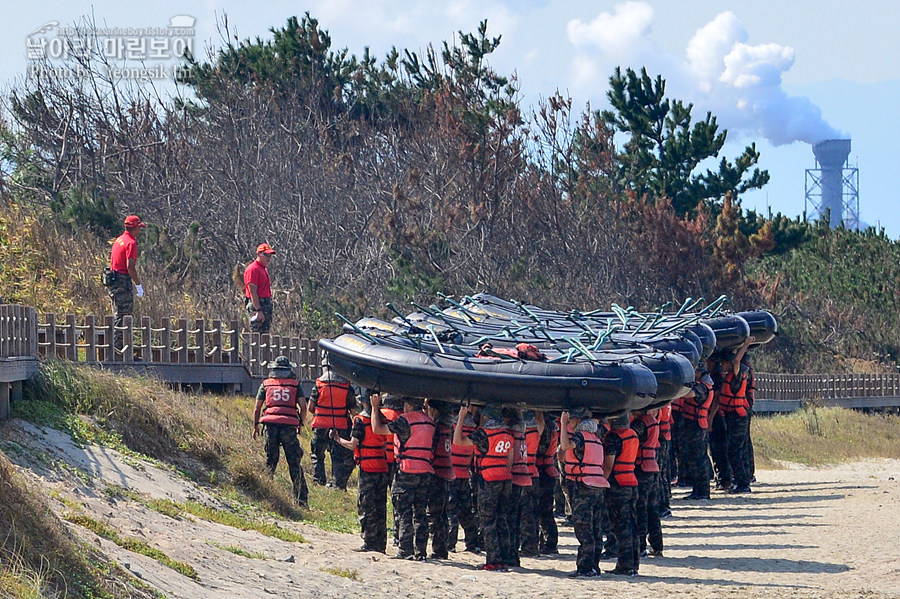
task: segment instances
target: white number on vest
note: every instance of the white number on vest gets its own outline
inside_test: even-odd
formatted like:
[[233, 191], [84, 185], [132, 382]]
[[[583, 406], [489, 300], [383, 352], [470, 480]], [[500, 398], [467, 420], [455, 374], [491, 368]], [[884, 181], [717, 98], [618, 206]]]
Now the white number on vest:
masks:
[[495, 449], [495, 453], [504, 454], [508, 453], [511, 447], [511, 441], [500, 441], [496, 444]]
[[289, 389], [279, 388], [273, 388], [272, 391], [272, 400], [276, 402], [291, 402], [291, 394]]

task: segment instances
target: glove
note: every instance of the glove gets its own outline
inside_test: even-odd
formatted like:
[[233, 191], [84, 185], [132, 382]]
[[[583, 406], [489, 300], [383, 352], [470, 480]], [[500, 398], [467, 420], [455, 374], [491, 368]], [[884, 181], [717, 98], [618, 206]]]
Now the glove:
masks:
[[144, 294], [143, 290], [142, 285], [136, 285], [136, 294], [138, 298], [142, 298]]

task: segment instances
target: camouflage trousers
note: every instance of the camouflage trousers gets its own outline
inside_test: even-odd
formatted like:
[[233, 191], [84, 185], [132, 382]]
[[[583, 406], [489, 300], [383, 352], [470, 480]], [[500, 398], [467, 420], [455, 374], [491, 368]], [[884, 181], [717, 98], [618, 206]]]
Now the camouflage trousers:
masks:
[[124, 326], [124, 318], [129, 315], [133, 315], [134, 297], [134, 287], [130, 275], [126, 274], [118, 273], [111, 285], [107, 287], [108, 294], [112, 302], [113, 310], [114, 323], [117, 328], [114, 333], [113, 343], [115, 348], [119, 350], [123, 350], [123, 332], [118, 328]]
[[448, 555], [448, 481], [433, 474], [431, 479], [427, 510], [432, 547], [432, 555], [438, 559], [446, 559]]
[[574, 482], [571, 486], [571, 500], [574, 534], [579, 543], [576, 558], [576, 565], [578, 572], [585, 573], [598, 568], [602, 548], [601, 515], [601, 504], [603, 500], [603, 489], [586, 485], [580, 482]]
[[505, 543], [506, 552], [503, 556], [502, 562], [511, 566], [519, 566], [519, 560], [520, 524], [522, 505], [521, 499], [524, 487], [512, 484], [509, 499], [509, 503], [505, 510], [507, 522], [507, 537]]
[[[341, 489], [346, 489], [347, 483], [355, 465], [353, 452], [330, 439], [328, 428], [313, 428], [311, 442], [311, 460], [314, 482], [321, 485], [325, 485], [327, 481], [325, 458], [326, 450], [331, 456], [333, 482], [335, 486]], [[350, 439], [350, 429], [337, 429], [338, 434], [345, 439]]]
[[539, 534], [540, 552], [545, 553], [556, 551], [558, 546], [558, 529], [554, 515], [554, 500], [558, 482], [558, 477], [551, 477], [541, 472], [538, 479], [537, 518], [539, 525]]
[[255, 322], [249, 321], [249, 318], [253, 316], [255, 309], [250, 298], [245, 298], [245, 305], [248, 315], [248, 319], [250, 330], [257, 333], [266, 334], [270, 332], [273, 310], [273, 303], [271, 298], [259, 298], [261, 311], [265, 320]]
[[470, 479], [457, 478], [449, 483], [448, 506], [449, 527], [448, 534], [448, 550], [454, 552], [458, 538], [458, 531], [461, 526], [464, 532], [465, 546], [467, 550], [472, 550], [480, 546], [477, 517], [474, 505], [474, 495]]
[[519, 527], [519, 547], [522, 555], [533, 557], [539, 555], [539, 524], [537, 514], [537, 507], [539, 495], [539, 477], [533, 477], [531, 486], [522, 488], [520, 500]]
[[365, 547], [370, 550], [382, 552], [386, 551], [386, 508], [388, 481], [389, 473], [370, 473], [361, 469], [358, 476], [358, 513], [361, 531], [361, 535]]
[[636, 505], [636, 518], [640, 552], [646, 550], [648, 538], [651, 548], [661, 552], [663, 548], [663, 542], [660, 516], [661, 495], [660, 473], [651, 473], [639, 472], [637, 475], [638, 481]]
[[479, 483], [477, 496], [479, 520], [481, 527], [482, 537], [486, 558], [486, 564], [502, 564], [509, 551], [507, 545], [509, 541], [508, 520], [507, 513], [510, 507], [510, 498], [512, 490], [511, 480], [501, 481], [483, 481]]
[[612, 482], [610, 488], [606, 490], [605, 495], [611, 525], [616, 541], [617, 563], [616, 568], [623, 570], [637, 570], [639, 566], [640, 551], [635, 512], [635, 497], [637, 493], [637, 487], [621, 487]]
[[673, 411], [672, 438], [672, 454], [674, 459], [672, 475], [678, 479], [679, 486], [684, 486], [684, 482], [689, 480], [686, 468], [685, 441], [683, 430], [688, 420], [682, 416], [680, 411]]
[[660, 469], [660, 506], [662, 512], [670, 508], [671, 490], [671, 482], [673, 466], [672, 445], [671, 441], [661, 438], [659, 438], [660, 446], [658, 450], [658, 461]]
[[751, 418], [749, 413], [741, 417], [735, 412], [728, 412], [724, 414], [725, 419], [727, 459], [731, 470], [733, 484], [737, 487], [748, 487], [751, 481], [750, 446], [750, 422]]
[[431, 485], [432, 473], [414, 474], [400, 471], [396, 473], [391, 491], [393, 503], [396, 507], [395, 518], [398, 522], [399, 551], [402, 556], [413, 556], [424, 559], [427, 552], [428, 532], [428, 524], [427, 511]]
[[308, 488], [301, 465], [301, 460], [303, 453], [298, 437], [297, 427], [283, 424], [265, 424], [266, 439], [265, 448], [267, 457], [266, 464], [271, 476], [275, 473], [280, 456], [280, 451], [283, 447], [293, 487], [293, 494], [298, 504], [308, 504]]
[[726, 427], [724, 415], [720, 410], [709, 424], [709, 435], [708, 439], [709, 447], [709, 452], [711, 456], [716, 480], [719, 485], [726, 488], [732, 483], [732, 474], [728, 458], [728, 448], [727, 444], [728, 432]]
[[710, 479], [708, 449], [708, 431], [700, 427], [697, 422], [689, 419], [684, 419], [679, 435], [682, 439], [683, 448], [682, 455], [685, 465], [685, 473], [686, 481], [692, 485], [692, 494], [696, 497], [710, 498]]

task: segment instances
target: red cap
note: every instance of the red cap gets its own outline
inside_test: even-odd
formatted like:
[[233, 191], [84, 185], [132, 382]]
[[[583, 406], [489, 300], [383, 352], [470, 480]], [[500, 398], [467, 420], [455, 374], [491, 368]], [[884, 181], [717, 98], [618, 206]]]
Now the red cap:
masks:
[[277, 252], [267, 243], [261, 243], [257, 248], [257, 254], [262, 253], [273, 255]]
[[140, 227], [141, 228], [146, 228], [147, 225], [142, 222], [138, 216], [134, 215], [130, 215], [125, 218], [124, 223], [125, 227], [131, 229]]

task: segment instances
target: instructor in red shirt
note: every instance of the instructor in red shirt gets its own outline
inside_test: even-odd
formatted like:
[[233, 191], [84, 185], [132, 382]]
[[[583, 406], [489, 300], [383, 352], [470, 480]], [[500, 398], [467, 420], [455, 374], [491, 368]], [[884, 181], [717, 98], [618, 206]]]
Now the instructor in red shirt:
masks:
[[270, 280], [267, 268], [272, 258], [275, 254], [275, 250], [267, 243], [262, 243], [257, 248], [257, 258], [247, 266], [244, 272], [245, 296], [245, 304], [249, 317], [251, 331], [261, 333], [269, 333], [270, 329], [273, 308], [271, 286]]
[[137, 239], [141, 231], [146, 226], [137, 215], [128, 215], [124, 221], [125, 230], [114, 242], [111, 250], [110, 267], [106, 272], [104, 282], [108, 288], [108, 293], [112, 301], [116, 330], [114, 334], [115, 349], [123, 351], [123, 334], [122, 329], [125, 316], [133, 315], [134, 296], [143, 297], [143, 290], [140, 277], [137, 271], [138, 249]]

